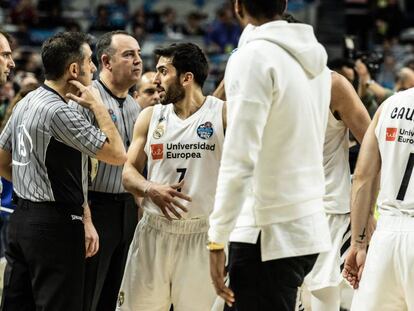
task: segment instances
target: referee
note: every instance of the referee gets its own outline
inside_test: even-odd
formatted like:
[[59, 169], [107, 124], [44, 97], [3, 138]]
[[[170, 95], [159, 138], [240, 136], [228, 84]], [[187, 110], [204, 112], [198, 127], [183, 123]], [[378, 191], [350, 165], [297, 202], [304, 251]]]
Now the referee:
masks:
[[[97, 91], [90, 87], [93, 73], [96, 69], [91, 60], [92, 53], [86, 35], [81, 33], [60, 33], [44, 42], [41, 53], [46, 81], [43, 85], [27, 95], [16, 107], [0, 138], [0, 175], [10, 180], [13, 174], [13, 182], [18, 198], [17, 207], [10, 220], [6, 253], [7, 262], [1, 309], [9, 311], [36, 310], [82, 311], [82, 299], [84, 280], [85, 250], [85, 236], [83, 220], [83, 206], [87, 212], [87, 206], [84, 202], [86, 191], [86, 155], [117, 165], [122, 165], [127, 157], [120, 137]], [[93, 112], [101, 129], [93, 126], [76, 110], [66, 105], [69, 99], [76, 100]], [[87, 220], [85, 215], [85, 229]]]
[[[115, 166], [99, 162], [96, 175], [89, 188], [88, 197], [91, 209], [92, 219], [99, 236], [99, 250], [97, 254], [87, 260], [85, 285], [84, 306], [84, 311], [107, 310], [113, 311], [116, 306], [117, 297], [121, 282], [128, 252], [138, 220], [138, 212], [132, 195], [126, 192], [122, 184], [122, 166]], [[113, 31], [100, 36], [96, 46], [96, 52], [100, 68], [99, 79], [92, 82], [99, 91], [107, 110], [119, 132], [122, 138], [125, 148], [129, 146], [132, 139], [134, 124], [141, 109], [134, 100], [132, 96], [128, 95], [128, 90], [139, 81], [142, 71], [142, 61], [140, 57], [140, 47], [136, 39], [124, 31]], [[95, 125], [96, 120], [90, 110], [71, 102], [76, 107]], [[97, 162], [92, 158], [92, 167]]]

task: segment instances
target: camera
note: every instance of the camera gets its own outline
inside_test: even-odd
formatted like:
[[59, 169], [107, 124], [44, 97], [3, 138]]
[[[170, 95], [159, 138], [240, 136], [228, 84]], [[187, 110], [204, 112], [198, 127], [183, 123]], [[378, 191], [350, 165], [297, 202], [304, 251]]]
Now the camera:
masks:
[[355, 41], [353, 36], [344, 36], [345, 58], [353, 62], [359, 59], [366, 65], [371, 77], [375, 77], [379, 71], [380, 67], [384, 60], [384, 56], [382, 53], [374, 51], [369, 52], [363, 51], [359, 51], [355, 45]]

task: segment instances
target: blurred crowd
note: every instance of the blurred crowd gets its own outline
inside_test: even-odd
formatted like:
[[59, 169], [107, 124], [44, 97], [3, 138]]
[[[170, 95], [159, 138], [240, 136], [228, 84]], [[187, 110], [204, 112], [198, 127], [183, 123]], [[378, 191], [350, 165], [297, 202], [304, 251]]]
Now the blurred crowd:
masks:
[[[3, 117], [9, 104], [28, 80], [42, 81], [42, 74], [39, 47], [45, 39], [56, 32], [64, 30], [85, 31], [96, 37], [107, 31], [118, 29], [124, 29], [132, 33], [141, 45], [145, 72], [153, 69], [154, 62], [151, 51], [157, 46], [177, 41], [192, 41], [202, 46], [209, 56], [211, 72], [205, 87], [210, 91], [214, 89], [222, 78], [225, 65], [230, 54], [237, 45], [241, 30], [234, 16], [230, 1], [220, 0], [209, 1], [201, 0], [188, 0], [189, 7], [194, 8], [184, 13], [172, 2], [158, 0], [150, 1], [144, 0], [132, 9], [132, 1], [125, 0], [92, 1], [87, 13], [82, 12], [81, 16], [77, 16], [67, 3], [60, 0], [2, 0], [0, 4], [0, 17], [5, 27], [14, 37], [13, 57], [17, 65], [9, 82], [0, 89], [0, 121]], [[372, 113], [375, 109], [392, 91], [400, 88], [402, 84], [409, 85], [412, 78], [414, 84], [414, 26], [414, 1], [404, 0], [341, 0], [344, 7], [345, 33], [353, 38], [352, 54], [346, 44], [342, 58], [337, 55], [330, 55], [331, 69], [337, 69], [348, 74], [348, 79], [352, 81]], [[318, 34], [317, 9], [324, 0], [288, 0], [289, 10], [297, 19], [313, 24]], [[355, 61], [362, 60], [362, 65]], [[338, 30], [338, 36], [342, 36]]]

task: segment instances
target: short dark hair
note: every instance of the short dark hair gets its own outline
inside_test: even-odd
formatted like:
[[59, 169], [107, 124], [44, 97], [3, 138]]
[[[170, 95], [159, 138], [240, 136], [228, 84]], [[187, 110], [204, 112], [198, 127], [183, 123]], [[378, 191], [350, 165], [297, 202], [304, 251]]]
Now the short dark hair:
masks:
[[155, 49], [154, 53], [158, 57], [165, 57], [172, 58], [172, 64], [175, 68], [178, 76], [186, 72], [190, 72], [194, 75], [194, 79], [197, 84], [202, 88], [208, 75], [209, 68], [206, 56], [200, 48], [196, 44], [190, 43], [174, 43], [167, 47]]
[[354, 67], [354, 63], [353, 61], [346, 58], [336, 58], [328, 62], [328, 68], [335, 71], [343, 69], [341, 68], [343, 67], [347, 67], [353, 69]]
[[114, 31], [108, 32], [102, 35], [98, 40], [96, 44], [96, 48], [95, 48], [97, 60], [98, 60], [98, 64], [101, 65], [101, 58], [103, 54], [107, 54], [111, 56], [115, 53], [115, 51], [111, 45], [113, 36], [120, 34], [130, 36], [132, 35], [126, 31], [122, 30], [116, 30]]
[[83, 61], [84, 55], [82, 48], [84, 43], [90, 44], [91, 39], [87, 34], [79, 32], [61, 32], [51, 37], [44, 42], [41, 49], [41, 54], [44, 70], [45, 78], [48, 80], [58, 80], [64, 75], [65, 71], [70, 64], [76, 62], [80, 63]]
[[0, 35], [3, 35], [10, 45], [12, 44], [12, 37], [5, 31], [1, 29], [0, 30]]
[[239, 0], [249, 14], [251, 16], [255, 18], [264, 18], [271, 19], [278, 15], [282, 15], [286, 9], [287, 4], [287, 0]]

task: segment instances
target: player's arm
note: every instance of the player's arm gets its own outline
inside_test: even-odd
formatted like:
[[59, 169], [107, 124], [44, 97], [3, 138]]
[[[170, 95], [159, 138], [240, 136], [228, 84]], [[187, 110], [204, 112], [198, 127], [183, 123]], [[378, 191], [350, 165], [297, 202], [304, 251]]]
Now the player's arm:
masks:
[[365, 247], [367, 246], [366, 236], [364, 235], [370, 211], [374, 208], [377, 192], [376, 180], [381, 168], [381, 160], [377, 138], [375, 135], [375, 130], [381, 110], [381, 107], [374, 117], [373, 121], [368, 128], [362, 144], [354, 175], [351, 196], [351, 213], [352, 235], [351, 244], [358, 246]]
[[369, 216], [373, 211], [377, 194], [377, 180], [381, 167], [381, 159], [377, 139], [375, 135], [375, 131], [381, 111], [381, 106], [375, 115], [373, 120], [369, 126], [364, 138], [359, 155], [354, 175], [351, 196], [351, 226], [352, 230], [351, 243], [351, 248], [345, 262], [344, 275], [355, 289], [358, 287], [363, 268], [364, 268], [368, 239], [367, 234], [367, 229]]
[[12, 156], [10, 152], [6, 150], [0, 148], [0, 175], [9, 181], [12, 181]]
[[183, 186], [184, 179], [178, 183], [170, 185], [164, 185], [153, 182], [147, 181], [142, 174], [147, 158], [144, 148], [147, 140], [148, 131], [153, 111], [153, 107], [148, 107], [141, 112], [138, 117], [134, 127], [133, 139], [127, 155], [127, 160], [124, 166], [122, 176], [124, 188], [135, 196], [140, 197], [149, 197], [161, 210], [167, 219], [172, 220], [171, 213], [180, 219], [181, 217], [176, 208], [178, 208], [186, 212], [187, 210], [177, 199], [177, 197], [191, 202], [191, 198], [177, 190]]
[[333, 71], [332, 76], [332, 82], [331, 101], [330, 108], [332, 112], [336, 117], [338, 116], [350, 130], [359, 143], [361, 143], [371, 121], [368, 112], [350, 82], [343, 76]]
[[149, 183], [142, 174], [147, 160], [147, 157], [144, 148], [146, 143], [149, 126], [153, 111], [153, 107], [148, 107], [139, 114], [134, 127], [133, 138], [127, 154], [127, 160], [124, 165], [122, 176], [123, 185], [127, 191], [138, 197], [145, 197]]
[[217, 87], [215, 91], [213, 92], [212, 96], [214, 96], [224, 101], [226, 100], [226, 97], [224, 83], [224, 78]]

